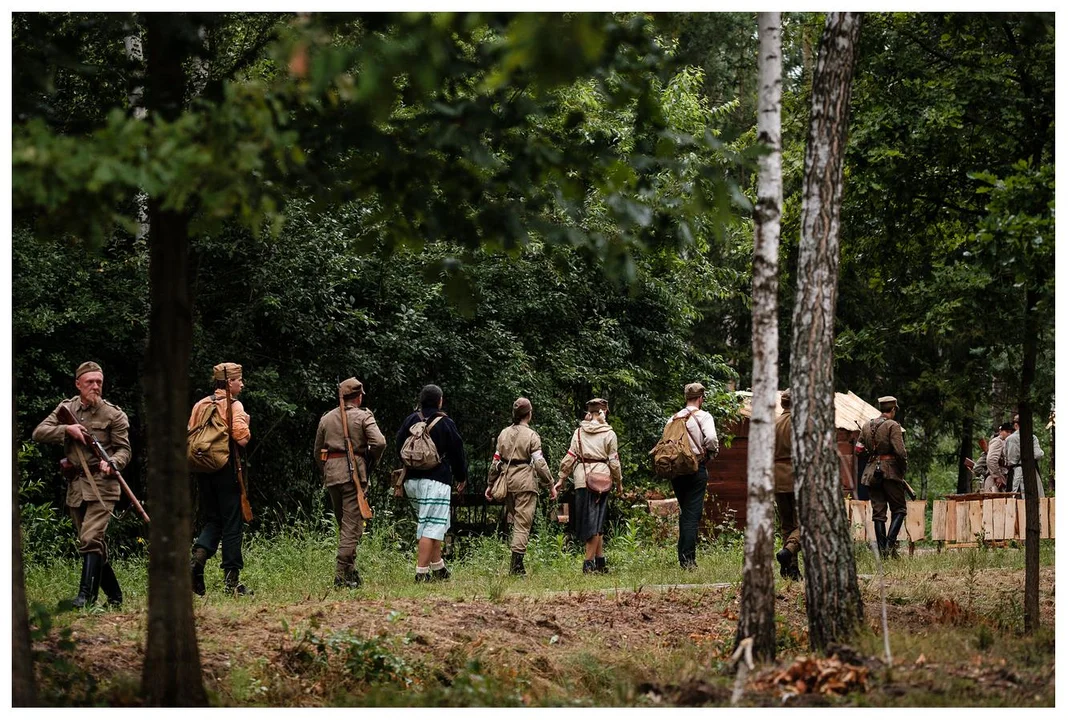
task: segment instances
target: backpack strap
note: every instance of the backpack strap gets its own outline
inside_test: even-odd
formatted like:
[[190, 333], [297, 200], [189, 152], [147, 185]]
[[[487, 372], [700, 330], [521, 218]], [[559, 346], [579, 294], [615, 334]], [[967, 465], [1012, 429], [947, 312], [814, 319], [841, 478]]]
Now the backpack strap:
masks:
[[[694, 416], [694, 411], [689, 411], [685, 420], [684, 421], [684, 428], [691, 439], [693, 439], [698, 449], [698, 453], [702, 455], [706, 452], [701, 442], [694, 438], [688, 427], [688, 420]], [[703, 430], [700, 434], [703, 440]], [[699, 424], [699, 431], [700, 429], [700, 422]]]

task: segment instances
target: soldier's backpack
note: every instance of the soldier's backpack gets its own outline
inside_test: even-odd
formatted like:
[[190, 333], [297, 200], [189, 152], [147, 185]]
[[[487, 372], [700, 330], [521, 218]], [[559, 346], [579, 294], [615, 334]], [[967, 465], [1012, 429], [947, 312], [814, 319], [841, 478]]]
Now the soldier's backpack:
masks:
[[436, 468], [441, 462], [437, 448], [429, 432], [444, 417], [440, 414], [428, 423], [420, 413], [420, 421], [411, 426], [409, 437], [405, 439], [400, 451], [400, 457], [405, 468], [413, 470], [430, 470]]
[[[662, 437], [650, 452], [653, 459], [653, 469], [657, 476], [667, 479], [697, 472], [699, 465], [699, 458], [694, 453], [689, 441], [692, 437], [686, 423], [694, 413], [690, 412], [683, 416], [676, 416], [671, 419], [664, 429]], [[699, 448], [701, 443], [694, 439]]]
[[229, 460], [230, 451], [229, 432], [226, 421], [219, 409], [218, 403], [213, 401], [200, 423], [188, 431], [187, 440], [187, 455], [190, 471], [200, 473], [209, 473], [217, 471], [225, 467]]

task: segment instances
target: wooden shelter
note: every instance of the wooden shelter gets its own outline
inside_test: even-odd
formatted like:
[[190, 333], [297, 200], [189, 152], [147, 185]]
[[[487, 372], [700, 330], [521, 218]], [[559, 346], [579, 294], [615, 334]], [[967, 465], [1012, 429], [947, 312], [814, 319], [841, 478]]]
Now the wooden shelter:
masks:
[[[717, 424], [717, 433], [721, 440], [721, 449], [716, 459], [707, 464], [709, 479], [703, 522], [704, 531], [714, 535], [718, 527], [732, 521], [740, 530], [746, 526], [748, 440], [751, 410], [751, 392], [736, 392], [742, 399], [741, 418], [733, 422]], [[880, 415], [880, 411], [854, 394], [850, 393], [835, 393], [836, 448], [838, 456], [843, 492], [856, 496], [859, 476], [858, 461], [853, 449], [863, 423]], [[776, 400], [776, 417], [782, 413], [779, 391]], [[723, 440], [728, 435], [733, 436], [730, 447], [726, 448]]]

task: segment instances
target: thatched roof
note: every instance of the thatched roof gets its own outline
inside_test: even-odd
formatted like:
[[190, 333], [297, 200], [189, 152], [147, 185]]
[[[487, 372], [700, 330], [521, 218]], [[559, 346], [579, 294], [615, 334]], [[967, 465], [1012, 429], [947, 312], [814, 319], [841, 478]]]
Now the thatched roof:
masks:
[[[837, 428], [847, 430], [859, 430], [863, 423], [880, 415], [880, 411], [851, 392], [845, 394], [835, 392], [835, 423]], [[739, 391], [735, 393], [742, 399], [742, 406], [739, 413], [744, 417], [751, 417], [751, 404], [752, 392]], [[776, 417], [782, 412], [779, 400], [782, 394], [779, 390], [776, 395]]]

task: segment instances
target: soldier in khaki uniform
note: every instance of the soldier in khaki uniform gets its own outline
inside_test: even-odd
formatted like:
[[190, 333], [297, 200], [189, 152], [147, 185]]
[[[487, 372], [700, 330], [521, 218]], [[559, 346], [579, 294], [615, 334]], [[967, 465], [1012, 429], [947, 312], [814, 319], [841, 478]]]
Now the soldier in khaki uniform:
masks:
[[[121, 589], [108, 558], [105, 534], [111, 513], [120, 496], [120, 487], [113, 470], [121, 471], [131, 459], [128, 417], [120, 408], [102, 398], [103, 372], [98, 363], [87, 361], [78, 366], [75, 375], [75, 384], [79, 394], [61, 403], [33, 432], [33, 441], [45, 443], [62, 443], [67, 460], [82, 471], [69, 483], [66, 500], [79, 540], [79, 550], [83, 563], [78, 595], [71, 603], [79, 608], [95, 602], [99, 589], [104, 589], [109, 605], [120, 606], [122, 601]], [[95, 457], [82, 435], [82, 428], [91, 433], [111, 457], [114, 468]], [[60, 407], [65, 405], [80, 422], [80, 426], [60, 424], [57, 417]]]
[[[907, 453], [904, 445], [901, 427], [895, 419], [898, 406], [896, 398], [891, 395], [878, 398], [881, 415], [863, 426], [859, 440], [860, 452], [867, 456], [867, 464], [860, 482], [869, 487], [873, 522], [880, 554], [885, 556], [887, 552], [893, 557], [897, 557], [897, 537], [906, 517], [906, 493], [904, 481], [907, 464]], [[885, 529], [888, 504], [890, 509], [891, 517], [889, 532]]]
[[498, 436], [485, 495], [491, 501], [491, 488], [503, 473], [507, 488], [506, 505], [509, 521], [513, 526], [510, 546], [512, 551], [510, 573], [516, 575], [525, 575], [524, 556], [533, 522], [538, 494], [538, 478], [550, 489], [550, 498], [555, 500], [557, 495], [552, 476], [543, 453], [540, 435], [529, 426], [532, 415], [532, 404], [527, 398], [520, 397], [513, 403], [512, 414], [513, 424], [502, 430]]
[[[338, 588], [359, 588], [362, 581], [355, 567], [355, 550], [364, 528], [364, 521], [359, 509], [356, 490], [350, 472], [340, 408], [335, 407], [323, 415], [318, 425], [314, 448], [314, 457], [323, 475], [324, 486], [329, 494], [339, 526], [339, 537], [334, 584]], [[371, 410], [361, 408], [364, 390], [361, 382], [354, 378], [348, 378], [339, 385], [346, 409], [348, 432], [357, 466], [356, 472], [366, 492], [369, 472], [382, 456], [386, 443]]]
[[775, 438], [774, 457], [774, 485], [775, 501], [779, 517], [783, 546], [775, 555], [780, 565], [780, 576], [799, 581], [801, 577], [797, 559], [800, 549], [800, 537], [795, 494], [792, 460], [791, 414], [792, 396], [788, 388], [781, 394], [780, 403], [783, 413], [776, 419], [774, 434]]

